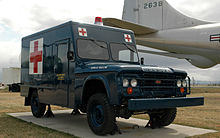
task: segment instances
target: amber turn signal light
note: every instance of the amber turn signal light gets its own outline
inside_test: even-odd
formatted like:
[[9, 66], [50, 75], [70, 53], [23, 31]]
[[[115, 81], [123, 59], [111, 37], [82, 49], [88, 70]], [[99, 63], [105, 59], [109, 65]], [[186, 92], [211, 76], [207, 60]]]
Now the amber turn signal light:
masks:
[[127, 87], [127, 92], [129, 95], [132, 94], [133, 90], [130, 86], [128, 89]]
[[185, 92], [184, 88], [180, 88], [180, 92], [183, 93]]

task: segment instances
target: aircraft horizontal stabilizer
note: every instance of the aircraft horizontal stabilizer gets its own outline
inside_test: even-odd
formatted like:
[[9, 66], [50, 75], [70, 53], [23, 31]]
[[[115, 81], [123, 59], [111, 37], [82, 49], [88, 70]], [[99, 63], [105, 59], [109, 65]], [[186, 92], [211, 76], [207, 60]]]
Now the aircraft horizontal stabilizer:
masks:
[[109, 26], [121, 28], [126, 29], [132, 30], [135, 34], [136, 35], [144, 35], [153, 33], [157, 32], [157, 30], [150, 28], [144, 26], [129, 22], [113, 18], [104, 18], [103, 20], [103, 24]]
[[148, 50], [144, 50], [138, 49], [138, 52], [144, 53], [153, 54], [164, 56], [177, 58], [181, 59], [185, 59], [193, 65], [200, 68], [209, 68], [214, 66], [218, 63], [216, 63], [209, 59], [205, 57], [198, 55], [194, 55], [180, 54], [176, 53], [162, 52], [157, 52]]

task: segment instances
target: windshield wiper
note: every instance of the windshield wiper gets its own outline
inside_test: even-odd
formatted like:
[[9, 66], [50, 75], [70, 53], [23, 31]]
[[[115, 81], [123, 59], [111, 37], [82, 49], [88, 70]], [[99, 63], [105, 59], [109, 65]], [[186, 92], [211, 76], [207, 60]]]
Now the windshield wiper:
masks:
[[98, 46], [102, 48], [106, 49], [108, 48], [104, 46], [99, 44], [95, 39], [89, 39]]
[[128, 46], [126, 43], [123, 43], [129, 50], [135, 53], [136, 53], [136, 51]]

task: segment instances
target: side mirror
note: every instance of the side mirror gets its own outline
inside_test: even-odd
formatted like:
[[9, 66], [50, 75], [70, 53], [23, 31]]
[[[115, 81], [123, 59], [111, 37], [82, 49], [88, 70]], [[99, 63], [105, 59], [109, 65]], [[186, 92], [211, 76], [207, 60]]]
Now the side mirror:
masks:
[[74, 59], [74, 55], [73, 51], [68, 51], [67, 56], [68, 61], [69, 60], [73, 60]]
[[145, 58], [141, 57], [141, 65], [144, 65], [144, 59]]

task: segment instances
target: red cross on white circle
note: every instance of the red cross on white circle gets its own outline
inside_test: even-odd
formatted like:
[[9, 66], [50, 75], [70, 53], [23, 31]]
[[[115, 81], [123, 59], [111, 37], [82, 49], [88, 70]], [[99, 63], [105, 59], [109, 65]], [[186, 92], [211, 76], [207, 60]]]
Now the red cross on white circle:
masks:
[[133, 43], [132, 42], [132, 40], [131, 35], [125, 34], [124, 33], [125, 42]]
[[86, 28], [84, 28], [78, 27], [79, 36], [82, 36], [87, 37], [87, 32]]
[[36, 40], [30, 42], [30, 48], [29, 63], [29, 74], [42, 74], [42, 68], [43, 64], [42, 66], [43, 58], [43, 38]]

